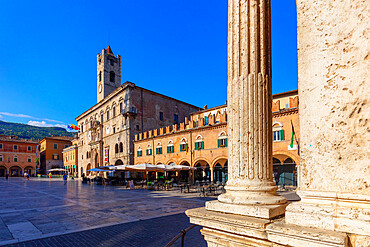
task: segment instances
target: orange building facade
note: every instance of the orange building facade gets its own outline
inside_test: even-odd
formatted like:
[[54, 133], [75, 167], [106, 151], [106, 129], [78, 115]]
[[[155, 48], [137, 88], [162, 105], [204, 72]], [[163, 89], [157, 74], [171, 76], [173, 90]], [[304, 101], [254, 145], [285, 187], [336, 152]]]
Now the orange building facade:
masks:
[[72, 141], [73, 137], [53, 136], [51, 137], [45, 137], [40, 143], [40, 173], [43, 174], [47, 174], [49, 169], [58, 168], [63, 168], [63, 150], [68, 147], [72, 145]]
[[[200, 181], [204, 180], [225, 182], [227, 179], [227, 165], [228, 149], [227, 126], [227, 106], [224, 105], [216, 107], [202, 110], [191, 114], [183, 123], [149, 131], [135, 135], [134, 148], [134, 164], [146, 163], [158, 165], [159, 164], [167, 164], [186, 165], [198, 168], [192, 172], [188, 171], [181, 171], [178, 175], [182, 181]], [[299, 130], [298, 107], [298, 91], [293, 91], [277, 94], [273, 96], [273, 105], [272, 109], [273, 121], [273, 153], [274, 175], [276, 181], [282, 185], [290, 185], [294, 186], [297, 184], [296, 175], [296, 169], [299, 164]], [[293, 128], [295, 133], [292, 143], [292, 138]]]
[[29, 173], [32, 177], [36, 175], [36, 150], [38, 143], [34, 141], [25, 139], [20, 139], [15, 136], [0, 136], [0, 177], [3, 177], [7, 174], [14, 177], [23, 176], [25, 172]]
[[68, 172], [68, 173], [74, 176], [78, 176], [78, 139], [74, 139], [73, 141], [72, 139], [72, 145], [64, 149], [63, 148], [62, 154], [63, 152], [63, 160], [64, 170], [65, 168]]

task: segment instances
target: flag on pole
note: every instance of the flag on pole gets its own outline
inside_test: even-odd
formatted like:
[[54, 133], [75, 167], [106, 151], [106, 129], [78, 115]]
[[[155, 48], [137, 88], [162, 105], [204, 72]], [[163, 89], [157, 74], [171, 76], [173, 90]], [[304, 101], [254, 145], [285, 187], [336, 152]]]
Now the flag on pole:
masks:
[[290, 148], [293, 148], [294, 137], [295, 133], [294, 128], [292, 121], [291, 119], [292, 133], [290, 145]]

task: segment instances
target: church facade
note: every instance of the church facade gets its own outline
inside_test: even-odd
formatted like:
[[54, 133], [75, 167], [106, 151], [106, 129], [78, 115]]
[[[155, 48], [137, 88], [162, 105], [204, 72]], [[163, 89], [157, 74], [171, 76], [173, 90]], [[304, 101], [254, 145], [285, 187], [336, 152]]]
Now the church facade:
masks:
[[155, 128], [159, 128], [184, 121], [187, 116], [191, 113], [199, 110], [201, 108], [195, 106], [158, 93], [137, 86], [133, 83], [127, 81], [121, 85], [121, 57], [118, 55], [114, 55], [110, 47], [102, 50], [102, 53], [97, 55], [97, 103], [76, 118], [80, 129], [78, 137], [78, 150], [79, 176], [88, 174], [87, 170], [106, 165], [133, 164], [134, 150], [133, 141], [135, 134]]

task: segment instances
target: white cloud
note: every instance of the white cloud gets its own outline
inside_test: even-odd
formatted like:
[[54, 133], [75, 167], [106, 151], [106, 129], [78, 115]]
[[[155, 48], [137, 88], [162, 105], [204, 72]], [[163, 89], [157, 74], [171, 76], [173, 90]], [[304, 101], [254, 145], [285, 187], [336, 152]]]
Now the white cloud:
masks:
[[1, 120], [3, 118], [1, 114], [0, 117]]
[[14, 117], [24, 118], [28, 118], [38, 120], [42, 120], [52, 122], [64, 124], [63, 123], [62, 121], [55, 120], [44, 118], [37, 118], [29, 115], [23, 114], [12, 113], [4, 112], [0, 112], [0, 114], [7, 116]]
[[47, 123], [44, 121], [34, 121], [30, 120], [28, 123], [28, 125], [30, 125], [40, 127], [58, 127], [65, 128], [66, 130], [67, 126], [63, 124], [51, 124]]

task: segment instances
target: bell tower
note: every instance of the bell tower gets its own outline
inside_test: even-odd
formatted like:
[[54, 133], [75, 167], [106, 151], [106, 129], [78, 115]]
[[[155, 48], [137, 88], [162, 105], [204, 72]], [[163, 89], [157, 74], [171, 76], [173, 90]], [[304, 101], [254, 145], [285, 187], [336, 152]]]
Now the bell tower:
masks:
[[97, 103], [104, 99], [108, 95], [111, 93], [121, 85], [121, 55], [114, 55], [109, 45], [107, 49], [103, 49], [101, 54], [97, 54]]

